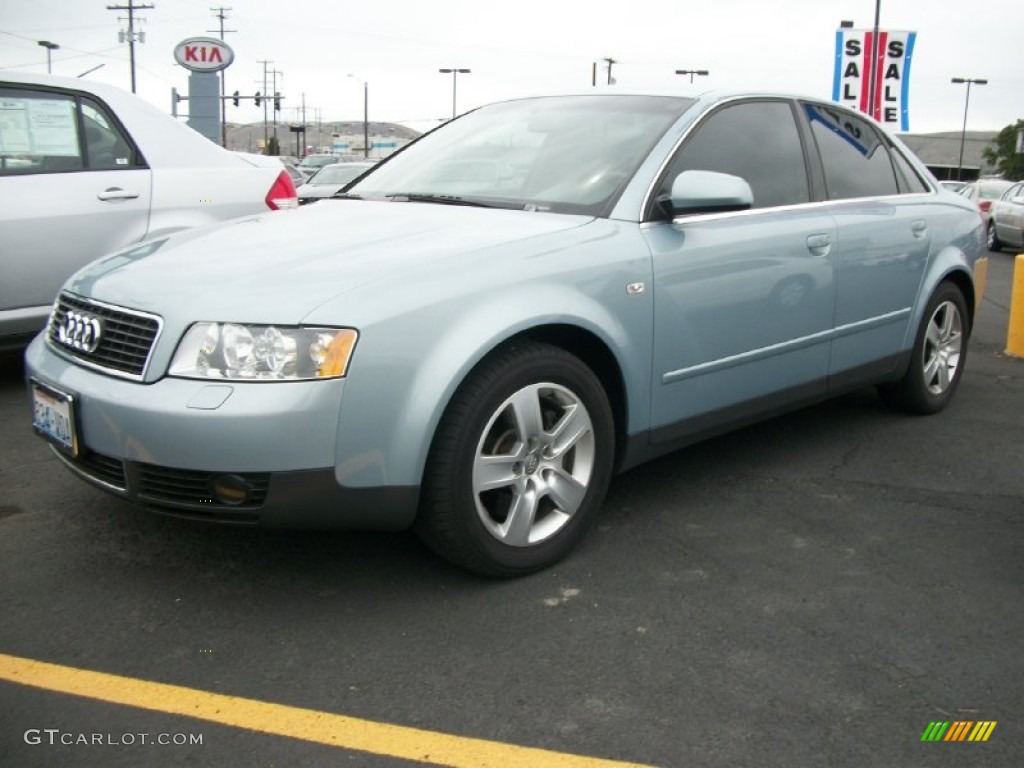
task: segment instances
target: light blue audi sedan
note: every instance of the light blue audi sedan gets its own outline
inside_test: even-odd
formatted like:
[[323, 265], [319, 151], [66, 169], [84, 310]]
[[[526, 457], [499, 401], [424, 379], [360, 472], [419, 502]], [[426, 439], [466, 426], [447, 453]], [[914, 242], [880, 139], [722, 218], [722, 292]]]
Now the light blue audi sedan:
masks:
[[643, 95], [594, 90], [585, 94], [506, 101], [472, 111], [421, 138], [330, 199], [283, 214], [258, 215], [141, 244], [94, 262], [65, 282], [46, 329], [25, 353], [35, 428], [71, 472], [115, 496], [177, 515], [231, 523], [396, 530], [412, 527], [441, 556], [482, 574], [515, 577], [550, 565], [567, 554], [595, 520], [613, 474], [719, 432], [860, 387], [877, 386], [884, 400], [911, 413], [936, 413], [949, 403], [963, 374], [986, 240], [979, 212], [969, 201], [942, 189], [915, 157], [864, 116], [827, 101], [774, 94]]

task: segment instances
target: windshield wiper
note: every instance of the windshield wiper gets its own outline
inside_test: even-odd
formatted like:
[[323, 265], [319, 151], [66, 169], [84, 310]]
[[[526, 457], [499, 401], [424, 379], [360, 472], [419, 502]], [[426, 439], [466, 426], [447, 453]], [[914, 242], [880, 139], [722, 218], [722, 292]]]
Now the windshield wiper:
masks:
[[425, 194], [419, 193], [396, 193], [383, 196], [393, 202], [422, 202], [439, 204], [491, 208], [503, 208], [511, 206], [497, 205], [450, 195]]

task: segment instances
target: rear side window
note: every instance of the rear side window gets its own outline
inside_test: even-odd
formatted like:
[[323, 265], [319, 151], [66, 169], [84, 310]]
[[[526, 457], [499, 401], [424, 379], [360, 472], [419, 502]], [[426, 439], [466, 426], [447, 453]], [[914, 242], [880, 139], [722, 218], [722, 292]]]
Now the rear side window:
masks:
[[804, 107], [822, 160], [828, 197], [833, 200], [842, 199], [896, 195], [899, 191], [895, 172], [888, 148], [881, 136], [870, 123], [847, 111], [820, 104], [805, 103]]
[[87, 97], [77, 98], [70, 94], [0, 87], [0, 175], [40, 174], [88, 170], [112, 170], [129, 168], [135, 164], [132, 145], [110, 114], [101, 104]]
[[902, 153], [895, 148], [890, 149], [896, 169], [899, 183], [900, 191], [908, 193], [922, 193], [930, 191], [928, 185], [923, 181], [918, 173]]
[[799, 204], [809, 202], [809, 188], [803, 150], [793, 112], [788, 102], [776, 101], [758, 101], [729, 105], [713, 113], [698, 126], [694, 134], [687, 139], [672, 162], [659, 194], [669, 195], [673, 180], [682, 172], [689, 170], [715, 171], [742, 177], [750, 184], [756, 208]]

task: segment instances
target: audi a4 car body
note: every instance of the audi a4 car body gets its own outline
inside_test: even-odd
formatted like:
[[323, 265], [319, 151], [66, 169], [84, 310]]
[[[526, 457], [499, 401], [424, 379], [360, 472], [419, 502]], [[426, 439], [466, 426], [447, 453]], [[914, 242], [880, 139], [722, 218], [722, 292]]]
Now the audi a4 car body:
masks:
[[294, 186], [275, 159], [232, 154], [126, 91], [85, 80], [11, 73], [0, 74], [0, 264], [0, 348], [21, 348], [43, 327], [60, 285], [76, 270], [94, 259], [149, 238], [238, 216], [297, 205]]
[[919, 414], [942, 410], [958, 388], [978, 292], [973, 276], [984, 250], [984, 233], [977, 207], [940, 186], [900, 144], [862, 116], [829, 102], [772, 94], [642, 95], [596, 93], [514, 100], [477, 109], [420, 138], [336, 197], [280, 215], [258, 215], [124, 249], [81, 270], [63, 286], [46, 331], [26, 352], [35, 428], [71, 471], [112, 494], [178, 515], [256, 525], [414, 529], [439, 554], [481, 573], [510, 576], [546, 567], [568, 553], [593, 521], [613, 473], [726, 429], [865, 385], [877, 385], [888, 403]]

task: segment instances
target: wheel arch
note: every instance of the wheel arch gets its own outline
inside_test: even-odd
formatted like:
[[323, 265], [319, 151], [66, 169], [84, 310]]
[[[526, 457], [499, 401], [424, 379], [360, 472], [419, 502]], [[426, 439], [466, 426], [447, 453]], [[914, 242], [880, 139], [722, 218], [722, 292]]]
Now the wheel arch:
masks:
[[977, 259], [984, 255], [979, 248], [973, 259], [960, 249], [951, 246], [942, 250], [932, 259], [930, 267], [923, 278], [916, 311], [911, 323], [908, 343], [912, 344], [916, 330], [922, 319], [922, 315], [929, 299], [943, 282], [949, 282], [957, 286], [963, 295], [967, 306], [969, 326], [973, 328], [974, 316], [976, 309], [976, 289], [972, 270]]
[[[459, 388], [489, 357], [516, 341], [529, 340], [551, 344], [577, 357], [594, 372], [609, 399], [615, 431], [616, 462], [620, 461], [625, 435], [641, 428], [650, 408], [650, 299], [629, 300], [623, 290], [623, 307], [580, 292], [534, 284], [529, 295], [532, 307], [558, 307], [560, 311], [523, 315], [522, 293], [491, 293], [474, 296], [471, 306], [460, 306], [454, 314], [422, 323], [409, 335], [408, 324], [390, 324], [389, 328], [373, 331], [371, 343], [361, 349], [361, 364], [377, 369], [376, 376], [355, 376], [347, 383], [340, 416], [335, 468], [336, 481], [345, 486], [421, 485], [437, 431]], [[390, 374], [384, 387], [376, 386], [385, 370]]]
[[530, 340], [558, 347], [580, 359], [595, 375], [601, 383], [611, 406], [615, 428], [615, 467], [619, 466], [627, 432], [629, 405], [626, 393], [626, 385], [620, 362], [605, 341], [593, 332], [578, 325], [566, 323], [547, 323], [529, 328], [512, 336], [494, 348], [493, 352], [521, 340]]

